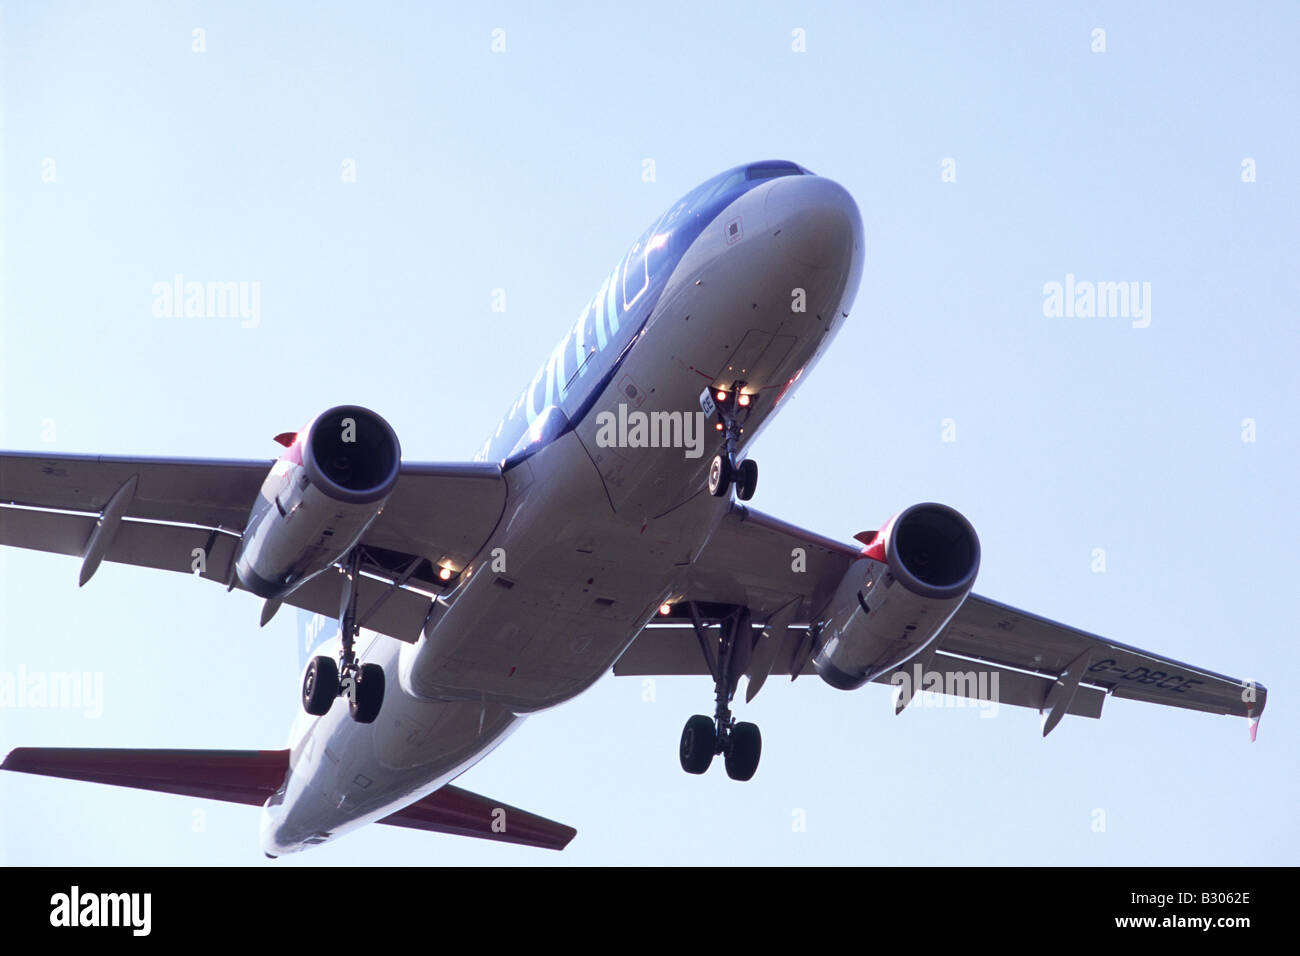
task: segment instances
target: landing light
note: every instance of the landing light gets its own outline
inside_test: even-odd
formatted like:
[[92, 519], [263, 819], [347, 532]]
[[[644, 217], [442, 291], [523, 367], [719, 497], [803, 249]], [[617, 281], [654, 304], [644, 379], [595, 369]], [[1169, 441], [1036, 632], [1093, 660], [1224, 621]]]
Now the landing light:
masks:
[[752, 398], [747, 394], [741, 393], [738, 398], [738, 404], [742, 407], [749, 407]]
[[716, 392], [716, 400], [719, 402], [725, 402], [727, 399], [727, 393], [721, 389]]
[[449, 581], [453, 573], [450, 568], [441, 567], [438, 572], [438, 576], [443, 581]]
[[670, 613], [672, 609], [672, 605], [669, 603], [662, 603], [659, 608], [659, 613], [666, 616]]
[[723, 430], [723, 423], [719, 422], [715, 424], [715, 428], [718, 432]]

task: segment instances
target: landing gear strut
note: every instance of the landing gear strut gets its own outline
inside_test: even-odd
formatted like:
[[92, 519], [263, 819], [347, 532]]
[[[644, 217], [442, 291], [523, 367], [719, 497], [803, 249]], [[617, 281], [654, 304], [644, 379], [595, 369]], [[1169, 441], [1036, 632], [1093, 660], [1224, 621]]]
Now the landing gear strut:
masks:
[[385, 675], [381, 666], [373, 663], [359, 664], [355, 651], [355, 639], [358, 631], [357, 616], [360, 553], [355, 548], [346, 558], [345, 577], [339, 617], [341, 629], [342, 645], [337, 665], [330, 657], [316, 656], [310, 663], [305, 674], [302, 691], [303, 707], [309, 715], [320, 716], [327, 714], [336, 697], [347, 696], [351, 717], [359, 723], [368, 724], [376, 719], [382, 706], [385, 688]]
[[740, 676], [747, 668], [753, 645], [752, 625], [748, 609], [736, 608], [721, 621], [721, 637], [715, 640], [710, 636], [693, 603], [690, 608], [696, 635], [715, 681], [715, 713], [713, 717], [694, 715], [687, 721], [680, 740], [679, 756], [682, 767], [688, 773], [701, 774], [707, 771], [715, 755], [724, 754], [727, 775], [737, 781], [748, 781], [756, 771], [761, 753], [761, 735], [756, 724], [735, 721], [729, 709]]
[[738, 418], [738, 412], [749, 408], [750, 398], [738, 388], [733, 392], [707, 389], [700, 395], [700, 405], [708, 416], [716, 416], [723, 432], [723, 449], [712, 460], [708, 475], [707, 488], [714, 497], [725, 497], [734, 483], [737, 495], [742, 500], [749, 500], [755, 492], [758, 478], [757, 464], [751, 458], [737, 463], [738, 444], [743, 430]]

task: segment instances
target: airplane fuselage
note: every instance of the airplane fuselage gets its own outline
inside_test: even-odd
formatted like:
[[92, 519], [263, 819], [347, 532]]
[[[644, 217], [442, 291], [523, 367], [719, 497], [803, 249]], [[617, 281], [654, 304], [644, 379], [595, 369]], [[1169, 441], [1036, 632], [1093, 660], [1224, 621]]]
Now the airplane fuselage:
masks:
[[864, 265], [863, 230], [857, 207], [843, 187], [788, 163], [760, 163], [727, 171], [692, 191], [646, 230], [610, 274], [476, 457], [502, 463], [508, 491], [503, 518], [413, 645], [374, 635], [357, 646], [363, 660], [381, 664], [391, 679], [380, 715], [372, 725], [355, 722], [341, 703], [320, 718], [301, 715], [293, 731], [289, 776], [263, 812], [262, 843], [271, 856], [300, 850], [392, 813], [444, 785], [481, 759], [518, 726], [523, 717], [571, 699], [607, 672], [663, 603], [671, 598], [730, 504], [706, 491], [706, 474], [722, 440], [699, 400], [706, 389], [744, 397], [738, 458], [811, 369], [849, 313]]

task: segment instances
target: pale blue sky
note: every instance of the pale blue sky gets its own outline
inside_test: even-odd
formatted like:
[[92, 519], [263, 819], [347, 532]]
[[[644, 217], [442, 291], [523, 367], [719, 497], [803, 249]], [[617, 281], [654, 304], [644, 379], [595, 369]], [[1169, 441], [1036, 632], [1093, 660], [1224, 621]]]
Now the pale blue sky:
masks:
[[[750, 784], [682, 774], [675, 751], [682, 722], [712, 700], [707, 679], [660, 679], [648, 703], [639, 680], [607, 677], [575, 702], [532, 720], [460, 783], [575, 826], [580, 834], [562, 855], [376, 826], [277, 865], [393, 863], [1295, 863], [1300, 855], [1296, 630], [1297, 312], [1297, 8], [1291, 4], [749, 4], [612, 6], [326, 4], [6, 4], [0, 5], [0, 448], [78, 452], [271, 458], [273, 437], [340, 401], [370, 405], [393, 422], [409, 459], [468, 460], [628, 244], [678, 196], [731, 164], [786, 157], [845, 184], [861, 205], [869, 251], [856, 309], [830, 353], [754, 449], [764, 474], [755, 507], [844, 540], [917, 500], [944, 500], [970, 517], [984, 545], [979, 593], [1195, 664], [1267, 684], [1271, 698], [1254, 747], [1242, 721], [1111, 700], [1101, 721], [1069, 719], [1044, 742], [1034, 712], [911, 708], [895, 719], [885, 687], [844, 694], [812, 678], [772, 681], [741, 715], [763, 727], [764, 761]], [[79, 591], [75, 559], [0, 550], [0, 670], [102, 672], [103, 711], [0, 709], [1, 745], [280, 748], [298, 704], [293, 614], [259, 631], [257, 601], [193, 579], [107, 565]], [[0, 860], [10, 863], [258, 863], [257, 810], [79, 783], [0, 775]], [[261, 320], [155, 318], [151, 288], [175, 276], [261, 283]], [[1043, 286], [1066, 277], [1151, 282], [1152, 320], [1044, 318]], [[1106, 29], [1106, 53], [1090, 52], [1095, 27]], [[1092, 573], [1093, 548], [1106, 549], [1106, 573]], [[356, 183], [339, 181], [343, 160], [355, 159]], [[1242, 183], [1242, 159], [1256, 161], [1257, 182]], [[490, 310], [494, 288], [506, 289], [507, 311]], [[957, 442], [940, 441], [943, 419], [955, 420]], [[205, 29], [206, 52], [191, 52], [193, 28]], [[941, 183], [941, 161], [951, 157], [958, 180]], [[506, 52], [491, 53], [493, 29], [505, 30]], [[791, 51], [794, 29], [806, 30], [806, 53]]]

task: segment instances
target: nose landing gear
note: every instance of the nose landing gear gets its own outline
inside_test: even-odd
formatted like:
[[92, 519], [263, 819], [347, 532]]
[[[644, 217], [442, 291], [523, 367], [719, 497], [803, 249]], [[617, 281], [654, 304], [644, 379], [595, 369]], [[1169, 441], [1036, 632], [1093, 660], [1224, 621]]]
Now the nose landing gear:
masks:
[[727, 775], [733, 780], [746, 781], [754, 777], [761, 755], [761, 735], [756, 724], [736, 721], [729, 709], [739, 678], [748, 665], [753, 645], [753, 632], [749, 612], [743, 608], [734, 609], [721, 623], [721, 636], [714, 642], [692, 603], [692, 624], [715, 681], [715, 715], [695, 715], [688, 720], [682, 732], [679, 748], [680, 765], [687, 773], [704, 774], [717, 754], [724, 755]]
[[752, 399], [740, 389], [743, 384], [739, 382], [734, 392], [707, 389], [700, 395], [700, 406], [708, 417], [716, 416], [723, 432], [723, 449], [711, 462], [707, 484], [710, 495], [725, 498], [733, 484], [740, 500], [749, 500], [755, 492], [758, 478], [757, 464], [751, 458], [737, 463], [738, 443], [743, 430], [738, 418], [738, 409], [749, 410]]
[[350, 715], [357, 723], [370, 724], [377, 718], [383, 703], [385, 688], [385, 675], [381, 665], [373, 663], [360, 664], [355, 653], [355, 638], [359, 629], [357, 625], [357, 593], [359, 586], [359, 552], [354, 549], [348, 556], [339, 616], [342, 636], [342, 647], [337, 665], [330, 657], [317, 656], [309, 663], [302, 686], [302, 700], [305, 711], [314, 716], [322, 716], [329, 711], [335, 699], [341, 696], [348, 697]]

